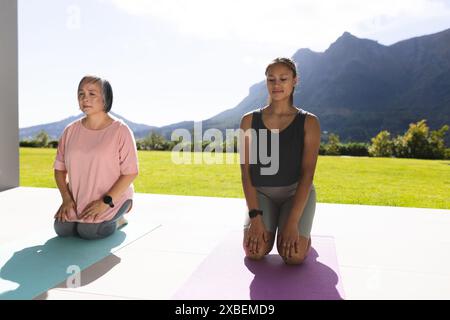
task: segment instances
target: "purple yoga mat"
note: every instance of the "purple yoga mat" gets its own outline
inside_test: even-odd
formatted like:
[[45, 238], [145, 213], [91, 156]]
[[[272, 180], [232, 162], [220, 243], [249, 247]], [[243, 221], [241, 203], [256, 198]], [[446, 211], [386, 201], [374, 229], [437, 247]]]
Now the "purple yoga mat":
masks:
[[184, 300], [235, 300], [245, 300], [249, 299], [256, 300], [337, 300], [344, 299], [344, 293], [341, 279], [339, 273], [335, 246], [333, 237], [323, 236], [312, 236], [312, 244], [310, 252], [303, 264], [295, 266], [285, 265], [278, 253], [275, 246], [271, 253], [262, 260], [256, 261], [245, 258], [242, 246], [242, 232], [233, 232], [208, 256], [180, 289], [176, 293], [173, 298]]

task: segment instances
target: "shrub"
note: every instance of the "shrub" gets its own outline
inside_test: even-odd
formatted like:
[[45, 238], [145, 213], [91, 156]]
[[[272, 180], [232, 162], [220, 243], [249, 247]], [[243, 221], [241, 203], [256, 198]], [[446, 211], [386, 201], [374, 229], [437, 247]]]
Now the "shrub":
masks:
[[369, 146], [367, 143], [354, 142], [350, 142], [350, 143], [343, 144], [339, 144], [338, 146], [339, 152], [340, 155], [357, 156], [368, 156], [369, 154], [368, 150]]
[[372, 143], [368, 149], [370, 155], [374, 157], [390, 157], [393, 155], [394, 151], [394, 143], [390, 138], [390, 134], [387, 130], [383, 130], [375, 137], [371, 139]]
[[339, 136], [335, 134], [330, 134], [328, 138], [328, 144], [326, 144], [325, 151], [326, 155], [339, 155], [339, 145], [340, 141], [339, 140]]

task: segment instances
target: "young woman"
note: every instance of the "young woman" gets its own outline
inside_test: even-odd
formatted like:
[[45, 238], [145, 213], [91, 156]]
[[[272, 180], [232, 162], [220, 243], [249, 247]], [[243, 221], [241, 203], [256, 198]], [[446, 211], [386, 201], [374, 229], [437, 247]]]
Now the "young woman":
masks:
[[62, 197], [62, 204], [55, 215], [54, 229], [59, 236], [77, 236], [87, 239], [97, 239], [106, 237], [114, 233], [116, 229], [127, 222], [122, 216], [131, 210], [133, 191], [132, 183], [138, 174], [138, 165], [136, 145], [133, 134], [126, 124], [121, 121], [111, 117], [108, 113], [112, 108], [113, 94], [111, 86], [107, 80], [92, 76], [86, 76], [81, 79], [78, 88], [78, 105], [85, 115], [82, 119], [75, 121], [66, 127], [60, 139], [54, 166], [55, 180]]
[[[298, 81], [296, 65], [290, 58], [277, 58], [267, 66], [265, 74], [270, 103], [263, 108], [244, 115], [241, 121], [241, 129], [245, 132], [252, 130], [256, 131], [256, 135], [247, 134], [242, 136], [240, 145], [244, 147], [244, 160], [241, 166], [242, 182], [249, 213], [244, 231], [244, 247], [247, 257], [254, 259], [261, 259], [272, 250], [277, 231], [277, 250], [287, 264], [299, 264], [303, 262], [311, 245], [310, 234], [315, 211], [316, 196], [313, 181], [320, 143], [320, 125], [316, 116], [293, 105], [293, 93]], [[266, 143], [262, 149], [266, 149], [271, 158], [277, 157], [279, 166], [276, 174], [265, 174], [262, 169], [268, 166], [260, 157], [261, 143]], [[278, 136], [278, 155], [271, 151], [271, 139]], [[261, 135], [263, 131], [267, 132], [268, 139], [264, 139]]]

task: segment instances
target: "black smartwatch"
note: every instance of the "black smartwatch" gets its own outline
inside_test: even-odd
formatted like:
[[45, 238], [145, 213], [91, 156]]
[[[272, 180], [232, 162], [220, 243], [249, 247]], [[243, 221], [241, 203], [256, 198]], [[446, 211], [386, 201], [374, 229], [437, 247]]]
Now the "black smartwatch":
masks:
[[253, 209], [249, 211], [249, 216], [250, 218], [254, 218], [258, 215], [263, 215], [263, 211], [258, 209]]
[[107, 204], [112, 208], [114, 207], [113, 200], [112, 202], [112, 197], [108, 195], [106, 195], [103, 197], [103, 201], [106, 205]]

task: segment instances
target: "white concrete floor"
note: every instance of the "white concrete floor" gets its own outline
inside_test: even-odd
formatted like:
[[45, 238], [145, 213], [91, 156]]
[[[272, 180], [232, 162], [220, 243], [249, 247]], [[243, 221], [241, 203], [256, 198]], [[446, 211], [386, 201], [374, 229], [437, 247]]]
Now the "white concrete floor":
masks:
[[[331, 204], [318, 203], [312, 234], [334, 237], [339, 265], [346, 299], [450, 299], [450, 210]], [[65, 282], [40, 295], [36, 299], [170, 299], [212, 250], [231, 231], [241, 230], [245, 212], [245, 203], [243, 199], [177, 196], [148, 194], [136, 194], [133, 211], [128, 215], [129, 225], [148, 223], [151, 230], [142, 237], [120, 249], [82, 272], [82, 286], [77, 288], [65, 288]], [[20, 187], [0, 193], [0, 209], [3, 217], [0, 226], [0, 245], [10, 243], [51, 228], [53, 215], [59, 204], [59, 192], [55, 189]]]

